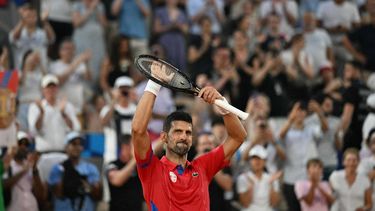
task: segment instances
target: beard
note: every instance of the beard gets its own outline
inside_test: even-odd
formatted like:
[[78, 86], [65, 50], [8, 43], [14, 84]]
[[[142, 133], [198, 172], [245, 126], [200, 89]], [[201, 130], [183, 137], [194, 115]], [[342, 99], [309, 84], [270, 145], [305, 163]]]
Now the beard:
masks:
[[190, 148], [187, 143], [183, 142], [180, 142], [174, 145], [174, 146], [170, 148], [171, 151], [180, 156], [185, 156], [188, 152], [190, 149]]

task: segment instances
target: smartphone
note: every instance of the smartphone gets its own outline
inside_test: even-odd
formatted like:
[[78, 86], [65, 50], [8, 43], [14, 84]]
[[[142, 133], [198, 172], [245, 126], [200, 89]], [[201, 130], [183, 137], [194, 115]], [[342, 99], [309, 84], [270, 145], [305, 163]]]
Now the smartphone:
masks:
[[0, 153], [0, 158], [2, 158], [6, 155], [8, 148], [8, 147], [2, 146], [4, 147], [1, 147], [0, 152], [1, 154]]

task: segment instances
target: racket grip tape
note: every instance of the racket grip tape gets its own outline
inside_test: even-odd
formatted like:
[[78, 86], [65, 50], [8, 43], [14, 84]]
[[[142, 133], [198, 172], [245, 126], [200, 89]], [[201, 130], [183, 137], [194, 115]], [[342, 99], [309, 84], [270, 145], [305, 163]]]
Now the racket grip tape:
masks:
[[246, 120], [248, 118], [249, 114], [240, 110], [237, 108], [231, 105], [226, 101], [225, 100], [221, 100], [217, 99], [218, 100], [215, 100], [214, 104], [232, 113], [236, 115], [243, 120]]

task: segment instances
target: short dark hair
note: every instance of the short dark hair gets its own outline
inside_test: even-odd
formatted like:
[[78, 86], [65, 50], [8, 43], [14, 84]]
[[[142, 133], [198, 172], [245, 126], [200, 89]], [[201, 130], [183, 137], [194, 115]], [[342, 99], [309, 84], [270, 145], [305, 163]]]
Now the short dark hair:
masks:
[[129, 145], [131, 142], [131, 135], [127, 134], [122, 134], [121, 136], [120, 134], [119, 142], [118, 142], [120, 146], [124, 144], [125, 145]]
[[371, 139], [373, 135], [375, 132], [375, 128], [373, 128], [369, 131], [366, 141], [367, 145], [370, 145]]
[[225, 125], [224, 122], [223, 118], [218, 116], [216, 116], [212, 118], [211, 127], [213, 127], [217, 125]]
[[306, 165], [307, 170], [311, 165], [319, 165], [322, 169], [323, 167], [323, 163], [320, 159], [316, 158], [313, 158], [309, 160], [308, 161]]
[[168, 115], [164, 121], [163, 130], [164, 132], [168, 132], [170, 130], [172, 122], [175, 121], [183, 121], [192, 124], [192, 119], [191, 115], [183, 111], [175, 111]]

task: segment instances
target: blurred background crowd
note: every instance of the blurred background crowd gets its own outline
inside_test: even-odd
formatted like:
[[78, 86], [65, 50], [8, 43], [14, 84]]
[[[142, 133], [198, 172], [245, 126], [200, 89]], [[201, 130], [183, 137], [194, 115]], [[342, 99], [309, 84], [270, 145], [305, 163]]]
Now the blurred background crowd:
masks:
[[[211, 211], [252, 210], [343, 210], [356, 211], [375, 210], [375, 189], [373, 183], [375, 176], [375, 0], [0, 0], [0, 141], [2, 161], [0, 166], [3, 182], [0, 186], [0, 210], [144, 210], [144, 203], [131, 143], [131, 122], [139, 98], [142, 94], [147, 81], [137, 70], [133, 61], [139, 54], [150, 54], [166, 60], [187, 74], [199, 86], [214, 86], [233, 105], [251, 114], [244, 123], [249, 135], [233, 158], [230, 166], [219, 172], [210, 185]], [[182, 109], [193, 114], [194, 144], [189, 153], [189, 160], [208, 152], [224, 141], [227, 136], [223, 122], [215, 109], [197, 98], [162, 88], [157, 98], [149, 128], [155, 154], [163, 156], [163, 145], [158, 139], [163, 127], [163, 119], [173, 110]]]

